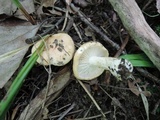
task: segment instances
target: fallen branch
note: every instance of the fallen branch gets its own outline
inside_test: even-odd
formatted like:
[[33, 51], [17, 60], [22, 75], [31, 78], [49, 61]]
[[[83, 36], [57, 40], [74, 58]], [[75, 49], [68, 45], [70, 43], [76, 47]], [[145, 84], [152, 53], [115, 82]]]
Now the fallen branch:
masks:
[[118, 14], [121, 19], [122, 22], [124, 26], [128, 31], [131, 36], [139, 46], [145, 53], [150, 59], [156, 67], [160, 70], [160, 39], [157, 34], [153, 31], [147, 23], [140, 9], [135, 1], [136, 0], [109, 0], [114, 9]]

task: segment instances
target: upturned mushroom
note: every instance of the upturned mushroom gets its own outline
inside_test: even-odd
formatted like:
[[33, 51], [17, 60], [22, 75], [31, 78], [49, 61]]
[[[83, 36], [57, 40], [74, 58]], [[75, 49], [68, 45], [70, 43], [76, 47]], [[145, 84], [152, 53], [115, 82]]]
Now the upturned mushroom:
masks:
[[88, 42], [79, 47], [74, 56], [73, 63], [73, 72], [75, 77], [80, 80], [91, 80], [101, 75], [104, 71], [105, 70], [109, 70], [113, 76], [114, 76], [119, 80], [121, 80], [129, 74], [126, 73], [130, 73], [133, 71], [133, 67], [131, 63], [128, 61], [124, 59], [121, 59], [112, 57], [108, 57], [109, 55], [108, 51], [101, 43], [97, 42]]
[[[44, 65], [49, 65], [62, 66], [68, 63], [72, 58], [75, 51], [75, 48], [74, 43], [72, 39], [68, 34], [64, 33], [59, 33], [57, 34], [56, 34], [49, 36], [45, 42], [46, 42], [45, 44], [45, 48], [42, 53], [37, 60], [38, 63]], [[43, 41], [40, 41], [36, 43], [32, 48], [31, 52], [33, 53], [38, 47], [41, 43]]]

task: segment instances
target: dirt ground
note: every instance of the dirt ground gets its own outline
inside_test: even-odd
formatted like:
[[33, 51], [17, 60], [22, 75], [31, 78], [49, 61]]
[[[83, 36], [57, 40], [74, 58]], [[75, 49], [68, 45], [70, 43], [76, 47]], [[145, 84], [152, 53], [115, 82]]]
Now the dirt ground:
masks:
[[[93, 0], [92, 3], [88, 2], [88, 3], [79, 0], [75, 0], [74, 3], [79, 9], [84, 17], [89, 20], [90, 25], [76, 13], [69, 8], [69, 19], [64, 30], [66, 32], [72, 37], [76, 45], [76, 49], [82, 44], [86, 42], [94, 40], [100, 42], [109, 50], [110, 56], [114, 56], [118, 51], [103, 40], [101, 35], [96, 31], [91, 28], [92, 25], [97, 27], [99, 29], [113, 41], [121, 46], [125, 41], [129, 41], [128, 42], [124, 49], [125, 53], [129, 54], [138, 53], [143, 53], [138, 46], [130, 36], [125, 29], [120, 19], [108, 1], [109, 0]], [[140, 95], [136, 95], [137, 92], [133, 93], [134, 91], [131, 90], [131, 86], [136, 89], [134, 82], [130, 80], [118, 81], [111, 75], [107, 72], [104, 72], [101, 76], [91, 81], [82, 81], [88, 90], [94, 98], [102, 110], [108, 120], [146, 120], [146, 114], [144, 106], [142, 99]], [[80, 120], [90, 119], [94, 120], [98, 120], [103, 119], [100, 112], [74, 76], [72, 72], [72, 61], [66, 65], [61, 67], [51, 66], [52, 71], [51, 78], [53, 81], [56, 76], [60, 75], [62, 70], [66, 67], [71, 73], [68, 83], [60, 90], [57, 96], [53, 100], [48, 103], [47, 109], [47, 113], [42, 115], [44, 119], [49, 120], [71, 120], [75, 119]], [[45, 70], [50, 68], [48, 67], [44, 68], [43, 66], [36, 64], [30, 72], [25, 81], [21, 89], [8, 113], [8, 117], [16, 111], [15, 120], [18, 118], [24, 109], [40, 92], [47, 84], [48, 76], [48, 72]], [[155, 81], [160, 79], [159, 71], [155, 68], [141, 68], [145, 71], [141, 71], [141, 69], [135, 67], [133, 73], [133, 74], [137, 81], [136, 81], [143, 90], [144, 94], [147, 98], [149, 106], [149, 112], [150, 120], [160, 120], [160, 106], [159, 108], [160, 100], [160, 83]], [[55, 4], [57, 13], [52, 14], [48, 12], [53, 8], [49, 7], [44, 7], [43, 9], [44, 13], [41, 17], [41, 21], [46, 20], [46, 23], [44, 23], [38, 33], [39, 34], [43, 33], [50, 28], [48, 26], [56, 24], [60, 19], [64, 20], [56, 26], [53, 30], [48, 33], [55, 33], [59, 32], [63, 29], [66, 8], [66, 4], [62, 1], [57, 1]], [[159, 22], [160, 16], [152, 16], [157, 14], [156, 3], [155, 1], [151, 0], [137, 0], [137, 2], [144, 15], [146, 20], [153, 30], [159, 35], [160, 31], [160, 24]], [[25, 63], [28, 58], [25, 57], [23, 61], [21, 67]], [[39, 22], [40, 20], [35, 13], [35, 17]], [[26, 55], [27, 56], [30, 54], [30, 49]], [[62, 15], [57, 15], [59, 11]], [[83, 38], [81, 40], [78, 34]], [[5, 89], [3, 93], [5, 95]], [[147, 2], [151, 1], [151, 3]]]

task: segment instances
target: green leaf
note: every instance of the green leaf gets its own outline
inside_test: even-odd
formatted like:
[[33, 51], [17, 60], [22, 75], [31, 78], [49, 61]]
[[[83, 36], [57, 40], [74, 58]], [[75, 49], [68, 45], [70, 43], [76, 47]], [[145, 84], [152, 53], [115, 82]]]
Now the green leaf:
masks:
[[129, 54], [120, 56], [120, 58], [122, 58], [126, 59], [131, 62], [133, 66], [138, 67], [155, 67], [148, 57], [143, 53], [139, 54]]

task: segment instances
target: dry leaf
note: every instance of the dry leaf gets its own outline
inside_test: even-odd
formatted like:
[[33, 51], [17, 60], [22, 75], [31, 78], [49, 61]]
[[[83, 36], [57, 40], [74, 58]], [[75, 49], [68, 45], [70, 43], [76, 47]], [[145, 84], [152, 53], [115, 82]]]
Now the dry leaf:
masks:
[[152, 95], [150, 91], [142, 91], [141, 93], [145, 95], [146, 97], [150, 97]]
[[66, 0], [64, 1], [68, 4], [66, 5], [70, 5], [72, 1], [73, 0]]
[[19, 66], [24, 56], [28, 49], [29, 45], [28, 46], [25, 42], [25, 39], [33, 37], [36, 33], [39, 27], [39, 25], [31, 26], [17, 26], [11, 25], [13, 26], [0, 26], [0, 37], [1, 35], [0, 44], [0, 87], [1, 89], [10, 78]]
[[[45, 97], [46, 92], [46, 88], [48, 87], [45, 87], [30, 103], [24, 110], [21, 114], [19, 120], [23, 120], [24, 116], [25, 118], [25, 120], [35, 120], [35, 119], [37, 120], [40, 119], [36, 117], [39, 116], [37, 117], [41, 116], [40, 110]], [[63, 89], [68, 83], [70, 79], [70, 70], [64, 70], [66, 71], [60, 74], [57, 74], [59, 75], [55, 78], [51, 80], [51, 83], [53, 84], [50, 84], [47, 97], [47, 102], [51, 100], [54, 95], [56, 95], [55, 97], [59, 94], [55, 94], [57, 93]]]
[[53, 10], [48, 10], [51, 14], [55, 15], [62, 16], [62, 12], [60, 12], [56, 10], [52, 9]]
[[[49, 11], [51, 14], [61, 15], [62, 13], [57, 11], [53, 9], [54, 5], [57, 0], [42, 0], [42, 2], [38, 9], [37, 10], [37, 15], [40, 16], [38, 17], [42, 19], [42, 17], [48, 14]], [[53, 10], [49, 10], [49, 8], [47, 13], [44, 13], [43, 11], [43, 7], [47, 7], [45, 8], [49, 7], [53, 8], [52, 9]]]
[[156, 0], [156, 7], [159, 14], [160, 12], [160, 0]]
[[10, 1], [12, 0], [0, 0], [1, 5], [0, 10], [0, 14], [12, 15], [16, 10], [18, 8]]
[[[9, 16], [15, 15], [13, 16], [23, 19], [27, 20], [26, 19], [23, 14], [22, 14], [20, 10], [17, 10], [17, 9], [16, 5], [11, 1], [13, 0], [0, 0], [1, 5], [0, 10], [0, 14], [5, 14]], [[25, 9], [29, 14], [34, 12], [35, 10], [33, 0], [19, 0], [19, 1]]]
[[42, 0], [42, 6], [47, 7], [54, 7], [54, 5], [57, 0]]
[[135, 82], [132, 82], [128, 80], [128, 84], [129, 88], [135, 95], [139, 96], [140, 92], [139, 91], [135, 85]]
[[90, 37], [94, 35], [94, 34], [93, 30], [89, 27], [87, 27], [83, 30], [85, 30], [85, 35], [88, 37]]

